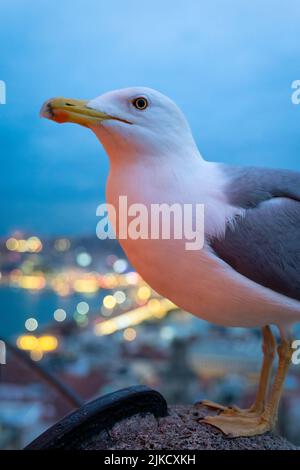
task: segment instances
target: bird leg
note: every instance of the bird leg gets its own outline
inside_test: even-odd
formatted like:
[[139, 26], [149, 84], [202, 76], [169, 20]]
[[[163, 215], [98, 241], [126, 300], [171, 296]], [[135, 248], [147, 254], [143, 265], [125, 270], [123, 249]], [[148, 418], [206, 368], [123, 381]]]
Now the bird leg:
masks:
[[264, 410], [266, 402], [271, 379], [272, 372], [272, 368], [274, 360], [276, 349], [276, 341], [274, 336], [269, 325], [262, 328], [263, 342], [262, 346], [263, 356], [263, 362], [260, 374], [259, 384], [255, 400], [253, 404], [249, 409], [250, 412], [256, 413], [260, 413]]
[[258, 413], [263, 411], [266, 400], [271, 377], [272, 371], [272, 367], [275, 355], [276, 343], [275, 339], [270, 327], [268, 325], [262, 328], [263, 344], [262, 343], [263, 358], [263, 362], [260, 374], [259, 384], [256, 398], [252, 406], [247, 409], [242, 409], [234, 405], [229, 407], [206, 400], [201, 401], [200, 404], [219, 411], [223, 414], [229, 416], [242, 415], [254, 413]]
[[294, 349], [292, 347], [292, 340], [283, 339], [280, 344], [278, 348], [278, 355], [279, 359], [278, 366], [278, 370], [274, 381], [269, 399], [262, 414], [263, 419], [270, 423], [272, 427], [276, 424], [278, 413], [278, 409], [281, 397], [283, 390], [285, 378], [286, 378]]
[[242, 415], [237, 414], [232, 416], [222, 413], [216, 416], [206, 416], [201, 422], [209, 424], [219, 429], [225, 434], [231, 437], [252, 436], [262, 434], [273, 429], [277, 420], [278, 408], [283, 389], [284, 381], [287, 374], [293, 351], [291, 344], [292, 342], [283, 338], [278, 348], [278, 368], [271, 391], [270, 396], [263, 409], [259, 400], [255, 401], [257, 404], [255, 413], [250, 413]]

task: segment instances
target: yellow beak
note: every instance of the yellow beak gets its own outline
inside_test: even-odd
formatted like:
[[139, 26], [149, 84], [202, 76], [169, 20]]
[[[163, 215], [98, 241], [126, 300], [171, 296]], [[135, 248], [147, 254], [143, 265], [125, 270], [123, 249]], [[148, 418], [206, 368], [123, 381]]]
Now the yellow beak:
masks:
[[111, 119], [119, 119], [97, 110], [87, 107], [88, 100], [78, 100], [59, 97], [51, 99], [44, 103], [40, 111], [41, 116], [59, 123], [72, 122], [88, 127], [94, 124], [94, 125], [104, 120]]

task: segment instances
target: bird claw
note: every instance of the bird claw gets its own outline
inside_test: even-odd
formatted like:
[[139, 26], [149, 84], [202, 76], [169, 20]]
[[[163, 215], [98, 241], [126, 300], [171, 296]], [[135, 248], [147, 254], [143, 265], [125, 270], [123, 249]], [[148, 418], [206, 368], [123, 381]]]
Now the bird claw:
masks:
[[235, 405], [229, 406], [225, 406], [214, 402], [209, 400], [203, 400], [198, 403], [198, 405], [205, 406], [213, 410], [217, 410], [220, 414], [229, 416], [244, 415], [248, 415], [256, 412], [250, 408], [251, 409], [242, 409]]
[[225, 406], [214, 402], [209, 400], [208, 400], [204, 399], [206, 400], [202, 400], [196, 404], [198, 405], [205, 406], [209, 408], [215, 410], [224, 411], [229, 408]]
[[224, 415], [222, 412], [220, 415], [212, 416], [207, 416], [199, 421], [202, 424], [207, 424], [212, 426], [218, 429], [224, 433], [228, 437], [246, 437], [258, 435], [263, 434], [272, 430], [272, 424], [260, 415], [238, 415], [232, 416]]

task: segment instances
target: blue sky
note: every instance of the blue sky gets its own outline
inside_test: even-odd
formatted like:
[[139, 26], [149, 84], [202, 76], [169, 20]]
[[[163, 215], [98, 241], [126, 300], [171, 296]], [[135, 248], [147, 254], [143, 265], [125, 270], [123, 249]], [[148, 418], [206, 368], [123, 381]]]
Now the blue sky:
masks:
[[291, 168], [300, 170], [300, 107], [291, 103], [291, 82], [300, 78], [299, 32], [300, 28], [300, 5], [298, 1], [256, 0], [245, 2], [238, 0], [183, 1], [99, 0], [0, 0], [0, 78], [7, 84], [7, 105], [0, 105], [0, 153], [1, 161], [0, 180], [1, 202], [0, 237], [17, 228], [41, 235], [95, 233], [97, 220], [95, 214], [98, 203], [103, 202], [108, 165], [107, 159], [97, 140], [88, 130], [72, 125], [59, 126], [38, 117], [39, 109], [45, 99], [58, 95], [82, 98], [91, 98], [111, 89], [138, 85], [156, 88], [174, 99], [187, 115], [201, 152], [206, 159], [236, 164]]

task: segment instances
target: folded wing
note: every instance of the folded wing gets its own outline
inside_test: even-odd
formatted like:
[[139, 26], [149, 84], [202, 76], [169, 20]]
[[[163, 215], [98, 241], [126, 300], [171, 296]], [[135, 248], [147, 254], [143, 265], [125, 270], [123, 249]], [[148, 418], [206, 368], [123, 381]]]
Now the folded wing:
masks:
[[237, 271], [252, 280], [275, 291], [300, 301], [300, 173], [286, 170], [273, 170], [262, 168], [244, 168], [219, 165], [227, 179], [226, 195], [231, 204], [245, 209], [245, 216], [236, 218], [234, 224], [228, 224], [224, 238], [215, 238], [210, 241], [211, 246], [215, 253]]

